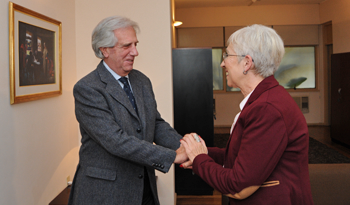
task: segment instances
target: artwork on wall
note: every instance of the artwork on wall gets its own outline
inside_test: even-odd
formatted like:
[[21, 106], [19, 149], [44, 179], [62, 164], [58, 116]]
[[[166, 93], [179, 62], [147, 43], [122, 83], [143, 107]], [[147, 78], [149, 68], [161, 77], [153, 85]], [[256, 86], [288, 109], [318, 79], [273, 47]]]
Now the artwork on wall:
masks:
[[57, 96], [62, 94], [62, 24], [58, 21], [11, 2], [9, 4], [9, 28], [10, 74], [10, 84], [11, 104], [19, 103]]
[[316, 80], [315, 57], [315, 46], [304, 46], [302, 47], [285, 47], [285, 54], [282, 60], [278, 69], [274, 75], [276, 79], [281, 85], [287, 89], [316, 89]]

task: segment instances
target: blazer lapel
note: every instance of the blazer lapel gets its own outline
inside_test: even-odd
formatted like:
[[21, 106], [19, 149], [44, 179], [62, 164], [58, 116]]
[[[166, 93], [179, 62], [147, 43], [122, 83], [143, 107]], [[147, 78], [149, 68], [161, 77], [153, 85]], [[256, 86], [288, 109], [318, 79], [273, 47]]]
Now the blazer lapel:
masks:
[[260, 95], [270, 89], [279, 85], [278, 81], [275, 79], [273, 75], [271, 75], [260, 82], [253, 92], [249, 98], [247, 102], [242, 110], [243, 111], [245, 107], [246, 107], [256, 100]]
[[99, 74], [102, 82], [106, 83], [106, 89], [109, 94], [117, 101], [122, 105], [134, 116], [138, 119], [140, 119], [139, 118], [136, 112], [133, 108], [131, 103], [128, 98], [125, 92], [117, 81], [109, 72], [105, 67], [101, 61], [97, 68]]
[[[278, 81], [275, 79], [273, 75], [266, 78], [262, 81], [260, 82], [251, 95], [248, 100], [241, 112], [242, 115], [242, 113], [246, 107], [247, 107], [252, 103], [264, 92], [274, 87], [279, 85]], [[227, 145], [228, 146], [231, 140], [236, 126], [235, 126], [232, 131], [228, 140]], [[226, 148], [228, 148], [227, 146]], [[238, 119], [237, 120], [238, 122]]]

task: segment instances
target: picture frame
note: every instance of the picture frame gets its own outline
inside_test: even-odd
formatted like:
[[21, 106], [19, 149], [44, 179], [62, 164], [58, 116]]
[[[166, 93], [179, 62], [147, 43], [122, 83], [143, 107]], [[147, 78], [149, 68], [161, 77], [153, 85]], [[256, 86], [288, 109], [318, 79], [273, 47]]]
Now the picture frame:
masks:
[[62, 23], [56, 20], [26, 8], [9, 1], [9, 48], [10, 80], [10, 103], [14, 104], [42, 99], [57, 96], [62, 94]]

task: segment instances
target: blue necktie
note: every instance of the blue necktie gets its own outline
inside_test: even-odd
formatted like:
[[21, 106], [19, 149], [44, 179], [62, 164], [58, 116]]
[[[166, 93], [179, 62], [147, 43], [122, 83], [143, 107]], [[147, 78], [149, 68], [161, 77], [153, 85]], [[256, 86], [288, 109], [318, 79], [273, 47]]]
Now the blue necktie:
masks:
[[123, 88], [127, 95], [133, 107], [137, 114], [138, 114], [137, 108], [136, 106], [135, 99], [132, 93], [128, 82], [128, 78], [124, 77], [122, 77], [118, 80], [121, 81], [124, 85], [124, 87]]

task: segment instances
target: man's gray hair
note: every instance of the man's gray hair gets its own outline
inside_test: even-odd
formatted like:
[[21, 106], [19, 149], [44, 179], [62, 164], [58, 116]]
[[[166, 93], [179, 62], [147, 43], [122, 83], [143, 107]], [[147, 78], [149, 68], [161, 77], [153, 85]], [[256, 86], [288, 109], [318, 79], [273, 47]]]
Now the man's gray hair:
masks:
[[[254, 24], [250, 26], [245, 27], [233, 33], [229, 38], [226, 45], [232, 46], [237, 55], [250, 55], [254, 61], [255, 68], [255, 72], [265, 78], [269, 76], [273, 75], [278, 68], [285, 52], [284, 48], [284, 44], [281, 38], [274, 29], [266, 26]], [[244, 57], [239, 57], [240, 62]]]
[[122, 28], [124, 28], [132, 26], [134, 29], [136, 33], [138, 33], [140, 29], [137, 23], [125, 17], [119, 16], [112, 16], [106, 18], [99, 22], [99, 23], [95, 28], [92, 33], [92, 47], [95, 53], [96, 57], [101, 58], [99, 59], [104, 59], [104, 56], [100, 50], [100, 48], [105, 47], [114, 47], [118, 40], [115, 36], [114, 31], [114, 30]]

